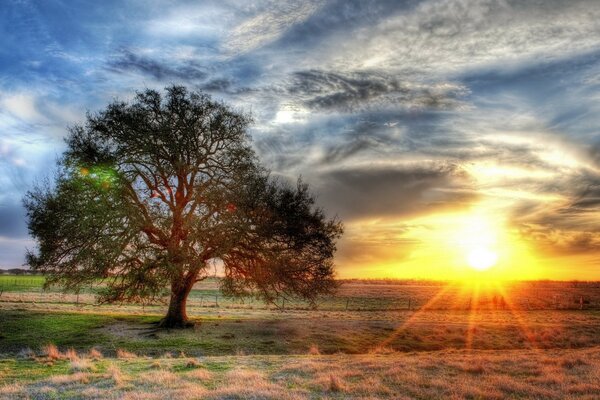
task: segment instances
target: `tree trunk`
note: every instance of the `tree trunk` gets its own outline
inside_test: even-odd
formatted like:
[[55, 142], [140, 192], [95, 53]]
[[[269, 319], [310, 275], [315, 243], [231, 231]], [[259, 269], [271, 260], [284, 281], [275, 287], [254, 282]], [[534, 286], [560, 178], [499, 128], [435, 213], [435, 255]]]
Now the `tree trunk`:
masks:
[[180, 284], [172, 284], [170, 301], [167, 315], [160, 321], [159, 326], [166, 328], [184, 328], [194, 326], [188, 319], [186, 311], [186, 306], [187, 298], [194, 283], [182, 282]]

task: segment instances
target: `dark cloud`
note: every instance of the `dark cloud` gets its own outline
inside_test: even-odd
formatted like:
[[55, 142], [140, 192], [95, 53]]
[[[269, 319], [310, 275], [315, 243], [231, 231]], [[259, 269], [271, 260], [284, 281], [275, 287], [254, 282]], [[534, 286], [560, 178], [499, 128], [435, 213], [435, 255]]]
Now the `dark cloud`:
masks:
[[335, 170], [321, 174], [317, 188], [320, 203], [324, 205], [325, 209], [337, 211], [342, 218], [355, 219], [389, 216], [394, 217], [404, 217], [446, 208], [457, 208], [468, 205], [476, 199], [476, 193], [469, 188], [467, 178], [452, 165], [435, 164], [430, 166], [413, 166], [352, 168]]
[[568, 256], [593, 253], [600, 251], [600, 232], [576, 231], [568, 231], [555, 228], [550, 225], [543, 225], [525, 224], [520, 226], [520, 232], [522, 239], [532, 244], [535, 248], [548, 255]]
[[205, 68], [193, 61], [183, 61], [185, 62], [171, 60], [170, 62], [156, 59], [140, 55], [126, 49], [124, 49], [113, 59], [108, 62], [108, 69], [114, 72], [129, 72], [133, 71], [150, 76], [160, 81], [167, 81], [171, 79], [180, 79], [192, 81], [205, 79], [207, 75]]
[[555, 228], [570, 230], [577, 230], [577, 228], [582, 228], [579, 230], [591, 230], [600, 232], [600, 219], [595, 218], [595, 214], [599, 211], [600, 201], [600, 175], [589, 173], [581, 173], [578, 175], [572, 176], [566, 181], [557, 180], [544, 186], [545, 193], [554, 193], [567, 195], [570, 199], [569, 203], [560, 207], [552, 209], [548, 209], [546, 214], [541, 214], [543, 215], [534, 222], [544, 225], [549, 225]]
[[392, 240], [380, 242], [369, 241], [369, 235], [353, 238], [342, 237], [338, 245], [338, 251], [337, 262], [344, 263], [364, 267], [375, 264], [394, 262], [399, 262], [409, 258], [413, 250], [418, 246], [420, 242], [416, 240], [397, 237]]
[[525, 201], [513, 209], [511, 220], [519, 227], [522, 238], [548, 254], [569, 255], [600, 251], [600, 176], [588, 173], [584, 173], [565, 181], [558, 181], [542, 186], [541, 192], [546, 193], [563, 194], [570, 199], [569, 203], [556, 206], [551, 206], [541, 201]]
[[397, 107], [447, 109], [452, 108], [458, 105], [467, 92], [465, 87], [446, 83], [430, 84], [402, 82], [393, 77], [378, 72], [354, 72], [345, 74], [316, 70], [294, 72], [291, 84], [288, 90], [291, 95], [299, 97], [303, 104], [311, 109], [325, 111], [356, 111], [371, 108], [386, 108], [392, 106]]
[[0, 237], [21, 238], [27, 237], [26, 217], [24, 208], [20, 204], [6, 203], [0, 203]]
[[322, 159], [322, 164], [335, 164], [345, 160], [359, 153], [370, 151], [376, 151], [384, 148], [388, 146], [395, 145], [397, 149], [401, 148], [397, 138], [391, 133], [386, 131], [385, 125], [372, 121], [361, 121], [347, 134], [340, 140], [333, 144], [331, 144], [325, 148], [325, 153]]
[[226, 92], [231, 88], [233, 84], [232, 80], [224, 78], [218, 78], [216, 79], [212, 79], [200, 85], [200, 89], [207, 91]]

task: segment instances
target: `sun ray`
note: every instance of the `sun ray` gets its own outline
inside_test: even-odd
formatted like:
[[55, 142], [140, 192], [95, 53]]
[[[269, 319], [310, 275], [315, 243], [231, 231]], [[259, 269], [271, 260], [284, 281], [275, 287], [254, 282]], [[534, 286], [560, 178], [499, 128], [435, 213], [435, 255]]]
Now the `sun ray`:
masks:
[[475, 320], [477, 316], [478, 312], [478, 308], [480, 287], [480, 283], [475, 283], [475, 284], [471, 292], [470, 305], [469, 315], [466, 334], [465, 342], [465, 346], [467, 350], [471, 350], [472, 348], [473, 339], [476, 328], [475, 325]]
[[[500, 283], [495, 282], [495, 287], [505, 300], [508, 310], [513, 316], [517, 322], [521, 332], [529, 343], [532, 351], [536, 354], [541, 356], [546, 354], [545, 353], [542, 347], [538, 345], [535, 335], [530, 330], [523, 312], [519, 307], [516, 307], [511, 297]], [[552, 365], [547, 365], [543, 363], [539, 366], [547, 375], [559, 373], [561, 377], [565, 377], [565, 373], [563, 369], [559, 368], [553, 368]]]
[[394, 340], [407, 328], [418, 318], [426, 311], [432, 308], [441, 297], [445, 294], [452, 288], [456, 286], [456, 282], [450, 282], [443, 287], [426, 303], [413, 313], [413, 315], [411, 316], [398, 327], [385, 339], [376, 346], [376, 348], [384, 348], [390, 344]]
[[514, 305], [514, 303], [511, 297], [500, 283], [496, 282], [494, 285], [496, 290], [500, 293], [501, 297], [504, 301], [508, 310], [517, 322], [519, 329], [520, 327], [521, 332], [529, 343], [532, 349], [538, 349], [537, 342], [535, 339], [535, 335], [533, 335], [528, 326], [525, 319], [521, 313], [520, 309]]

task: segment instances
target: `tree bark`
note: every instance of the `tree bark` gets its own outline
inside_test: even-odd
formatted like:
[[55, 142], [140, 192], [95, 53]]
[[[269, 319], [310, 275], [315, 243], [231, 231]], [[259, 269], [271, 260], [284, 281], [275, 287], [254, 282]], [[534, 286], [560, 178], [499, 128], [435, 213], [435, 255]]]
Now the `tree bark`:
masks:
[[173, 284], [171, 290], [171, 294], [169, 306], [166, 316], [160, 321], [159, 326], [166, 328], [184, 328], [193, 326], [194, 324], [189, 321], [186, 312], [186, 306], [187, 298], [194, 283], [185, 282], [181, 282], [178, 284]]

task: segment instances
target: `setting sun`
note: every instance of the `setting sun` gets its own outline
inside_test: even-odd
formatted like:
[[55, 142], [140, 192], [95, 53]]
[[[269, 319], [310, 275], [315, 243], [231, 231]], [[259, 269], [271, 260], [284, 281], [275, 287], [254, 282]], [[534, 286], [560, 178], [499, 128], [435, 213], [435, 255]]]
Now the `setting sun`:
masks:
[[477, 248], [468, 253], [467, 258], [468, 264], [474, 269], [479, 271], [483, 271], [487, 270], [492, 267], [497, 263], [498, 259], [498, 255], [494, 252], [484, 248]]

